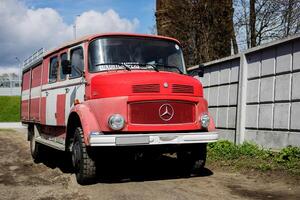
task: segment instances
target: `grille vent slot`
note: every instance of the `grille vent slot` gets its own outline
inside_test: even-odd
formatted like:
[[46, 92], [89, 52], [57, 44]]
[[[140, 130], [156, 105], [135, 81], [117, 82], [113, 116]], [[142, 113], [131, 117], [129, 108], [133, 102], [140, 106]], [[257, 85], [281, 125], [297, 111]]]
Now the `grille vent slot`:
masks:
[[190, 85], [189, 85], [173, 84], [172, 87], [172, 92], [175, 93], [184, 93], [193, 94], [194, 92], [194, 87]]
[[143, 84], [141, 85], [133, 85], [132, 88], [132, 92], [135, 93], [159, 93], [160, 91], [160, 85], [158, 84]]

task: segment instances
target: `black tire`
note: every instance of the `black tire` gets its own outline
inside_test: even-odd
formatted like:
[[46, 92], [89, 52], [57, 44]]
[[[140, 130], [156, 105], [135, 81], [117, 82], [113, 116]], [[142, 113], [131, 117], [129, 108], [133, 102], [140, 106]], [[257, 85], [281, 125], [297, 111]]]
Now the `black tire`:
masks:
[[72, 162], [76, 176], [77, 182], [82, 185], [90, 184], [94, 182], [96, 175], [96, 167], [95, 162], [91, 157], [90, 153], [91, 153], [84, 143], [83, 132], [81, 127], [77, 127], [74, 134], [74, 138], [72, 148]]
[[181, 148], [177, 153], [177, 158], [180, 162], [180, 163], [183, 168], [183, 172], [185, 175], [198, 174], [202, 171], [204, 167], [206, 162], [207, 152], [207, 144], [205, 143], [203, 144], [198, 144], [186, 145]]
[[37, 142], [36, 142], [35, 138], [36, 140], [36, 134], [32, 128], [32, 132], [28, 134], [31, 134], [30, 139], [30, 149], [31, 155], [33, 159], [33, 160], [35, 163], [39, 163], [42, 162], [44, 153], [44, 149], [43, 145]]

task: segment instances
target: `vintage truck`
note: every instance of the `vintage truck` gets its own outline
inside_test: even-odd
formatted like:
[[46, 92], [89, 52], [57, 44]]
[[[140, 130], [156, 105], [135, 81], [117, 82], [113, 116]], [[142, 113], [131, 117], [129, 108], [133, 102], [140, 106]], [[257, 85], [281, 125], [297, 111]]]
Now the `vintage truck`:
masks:
[[[70, 153], [78, 183], [83, 184], [91, 183], [95, 178], [97, 164], [102, 155], [94, 152], [110, 152], [104, 150], [116, 148], [121, 153], [124, 149], [129, 147], [133, 154], [139, 153], [140, 156], [146, 148], [150, 153], [174, 153], [184, 166], [182, 170], [197, 172], [203, 168], [206, 160], [206, 143], [217, 141], [218, 137], [213, 120], [208, 112], [208, 105], [203, 96], [203, 89], [201, 84], [197, 79], [187, 75], [180, 43], [175, 39], [161, 36], [119, 33], [111, 34], [96, 34], [84, 37], [66, 44], [54, 50], [47, 52], [41, 49], [24, 61], [22, 83], [21, 114], [21, 122], [28, 125], [28, 138], [33, 159], [38, 162], [42, 157], [47, 160], [47, 153], [42, 149], [46, 146]], [[196, 72], [201, 76], [201, 71]]]

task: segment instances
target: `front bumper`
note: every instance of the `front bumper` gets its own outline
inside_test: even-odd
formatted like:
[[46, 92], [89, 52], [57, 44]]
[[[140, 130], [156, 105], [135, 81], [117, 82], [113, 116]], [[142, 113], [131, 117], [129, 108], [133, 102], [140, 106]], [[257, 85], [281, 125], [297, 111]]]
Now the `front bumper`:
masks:
[[184, 144], [201, 143], [205, 143], [216, 142], [218, 139], [218, 132], [204, 132], [182, 133], [172, 133], [138, 134], [131, 134], [103, 135], [102, 133], [94, 132], [89, 135], [89, 142], [90, 146], [130, 146], [149, 145], [153, 145], [176, 144]]

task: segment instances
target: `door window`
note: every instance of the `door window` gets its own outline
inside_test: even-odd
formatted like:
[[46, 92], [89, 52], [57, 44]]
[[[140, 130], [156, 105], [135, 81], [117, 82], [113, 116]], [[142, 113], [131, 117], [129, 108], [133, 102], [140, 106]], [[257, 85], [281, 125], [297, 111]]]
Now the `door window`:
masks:
[[82, 71], [84, 70], [84, 66], [83, 49], [80, 47], [71, 50], [71, 78], [81, 77], [80, 76], [82, 75], [81, 72]]
[[67, 53], [63, 53], [62, 55], [61, 53], [60, 62], [60, 80], [65, 80], [66, 78], [66, 74], [63, 74], [62, 67], [61, 63], [62, 63], [63, 60], [67, 60], [68, 58], [67, 57]]
[[50, 60], [49, 76], [49, 83], [56, 82], [57, 80], [57, 76], [58, 64], [58, 60], [56, 55], [54, 58], [53, 56]]

